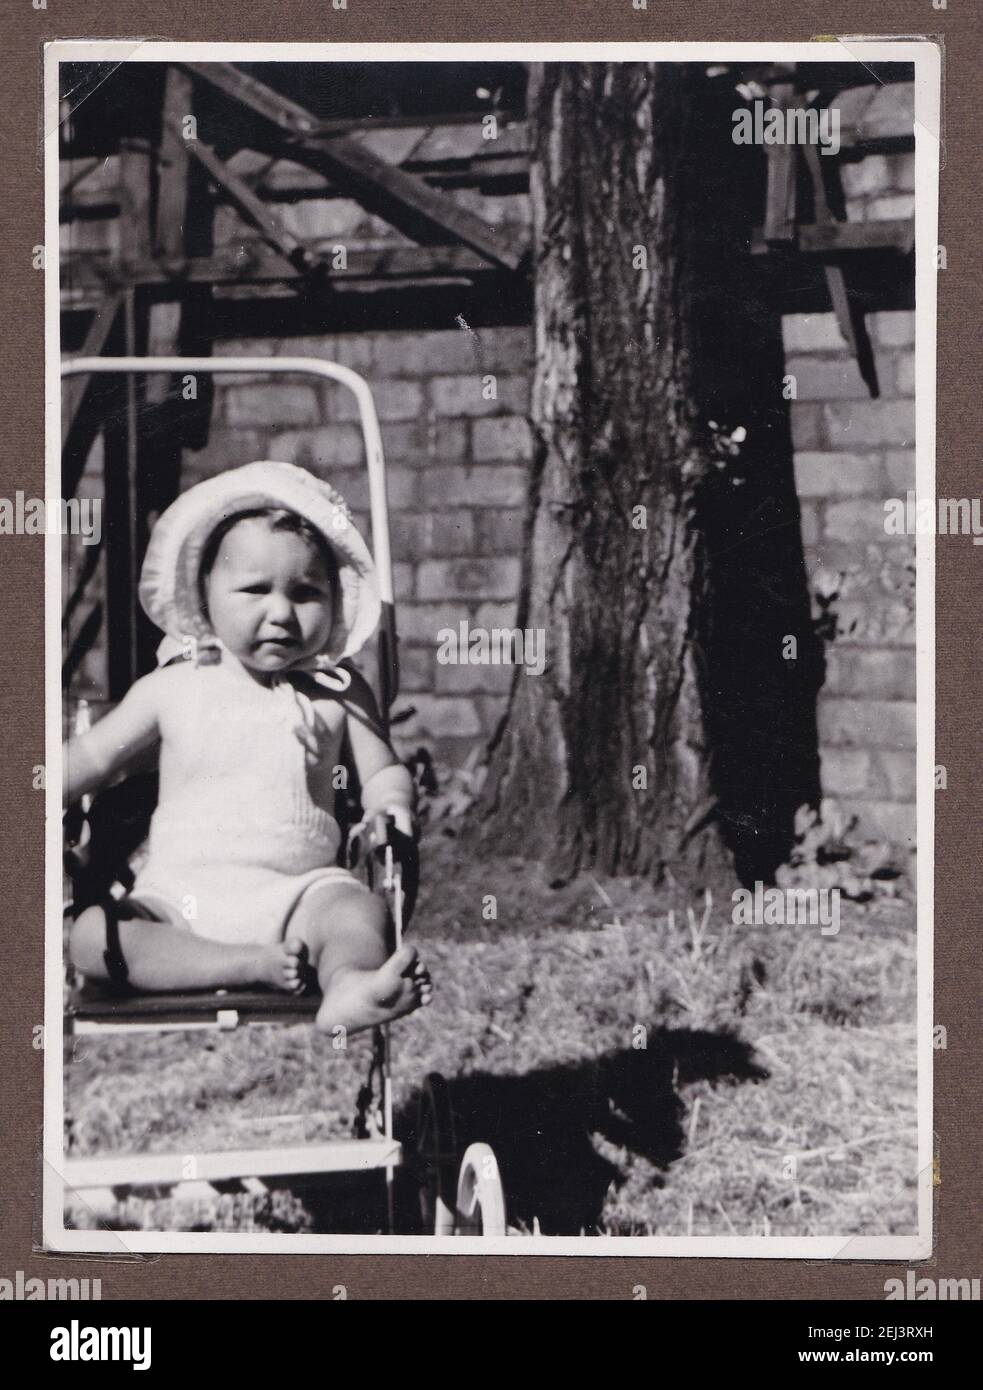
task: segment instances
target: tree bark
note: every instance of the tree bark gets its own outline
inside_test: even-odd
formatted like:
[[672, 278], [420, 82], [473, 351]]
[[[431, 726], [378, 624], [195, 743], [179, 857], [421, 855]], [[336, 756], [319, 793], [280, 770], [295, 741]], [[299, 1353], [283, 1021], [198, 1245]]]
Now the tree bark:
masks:
[[[545, 859], [564, 877], [586, 867], [672, 878], [691, 887], [733, 878], [732, 851], [722, 830], [714, 771], [709, 647], [713, 624], [707, 505], [720, 516], [723, 460], [717, 430], [744, 389], [720, 384], [734, 367], [740, 375], [755, 344], [741, 337], [741, 317], [752, 312], [743, 293], [746, 240], [739, 224], [747, 209], [731, 129], [732, 91], [722, 105], [700, 65], [632, 64], [535, 64], [530, 75], [531, 192], [536, 250], [534, 451], [518, 626], [544, 631], [548, 666], [540, 678], [517, 670], [506, 715], [492, 745], [477, 831], [486, 845]], [[796, 513], [787, 478], [777, 491]], [[780, 397], [780, 366], [768, 389]]]

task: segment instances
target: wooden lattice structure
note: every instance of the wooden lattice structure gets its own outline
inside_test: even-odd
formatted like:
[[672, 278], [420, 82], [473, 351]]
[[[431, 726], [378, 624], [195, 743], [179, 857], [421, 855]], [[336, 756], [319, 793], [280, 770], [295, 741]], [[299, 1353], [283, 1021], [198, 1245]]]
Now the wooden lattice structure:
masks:
[[[495, 139], [484, 139], [480, 123], [467, 151], [441, 149], [441, 132], [458, 117], [377, 119], [373, 128], [425, 127], [404, 165], [389, 163], [351, 136], [353, 121], [324, 121], [261, 81], [229, 65], [170, 65], [164, 81], [157, 139], [122, 138], [119, 149], [118, 255], [109, 263], [85, 249], [69, 251], [61, 271], [67, 311], [88, 318], [81, 355], [197, 355], [211, 351], [218, 294], [244, 291], [257, 302], [287, 292], [330, 327], [358, 325], [360, 309], [351, 302], [458, 286], [493, 301], [528, 305], [528, 249], [454, 199], [447, 186], [521, 192], [528, 178], [522, 123], [510, 112], [492, 112]], [[76, 492], [94, 435], [103, 430], [106, 503], [106, 619], [110, 632], [109, 695], [116, 699], [134, 678], [143, 654], [133, 598], [138, 561], [146, 540], [146, 517], [166, 505], [176, 492], [182, 447], [201, 448], [207, 437], [209, 404], [206, 390], [190, 409], [173, 382], [129, 378], [113, 384], [94, 378], [72, 379], [67, 389], [62, 432], [65, 495]], [[402, 244], [377, 250], [352, 250], [340, 275], [325, 254], [299, 240], [285, 224], [276, 205], [315, 195], [350, 197], [401, 234]], [[215, 210], [224, 202], [258, 235], [256, 244], [211, 251]], [[86, 177], [101, 162], [96, 158], [74, 172], [63, 190], [62, 220], [78, 215]], [[207, 92], [227, 108], [223, 120], [211, 116], [206, 126], [225, 135], [221, 146], [197, 135], [198, 112]], [[262, 171], [246, 178], [231, 167], [232, 157], [245, 146], [262, 154]], [[69, 619], [90, 574], [83, 573], [65, 611]], [[92, 639], [91, 627], [82, 626], [75, 647]]]

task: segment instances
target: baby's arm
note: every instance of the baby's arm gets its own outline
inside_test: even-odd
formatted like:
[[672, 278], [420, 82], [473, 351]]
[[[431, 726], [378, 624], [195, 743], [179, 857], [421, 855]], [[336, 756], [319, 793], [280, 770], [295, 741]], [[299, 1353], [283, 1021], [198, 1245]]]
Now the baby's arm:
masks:
[[138, 680], [119, 704], [87, 732], [66, 742], [63, 751], [63, 803], [68, 806], [86, 794], [106, 786], [142, 752], [159, 740], [159, 714], [160, 678], [166, 673], [157, 671]]
[[381, 734], [378, 712], [370, 688], [361, 676], [353, 671], [351, 685], [345, 699], [349, 707], [347, 726], [352, 752], [361, 787], [361, 799], [364, 817], [368, 822], [379, 813], [392, 814], [398, 831], [413, 836], [414, 784], [409, 772], [398, 760], [391, 746]]

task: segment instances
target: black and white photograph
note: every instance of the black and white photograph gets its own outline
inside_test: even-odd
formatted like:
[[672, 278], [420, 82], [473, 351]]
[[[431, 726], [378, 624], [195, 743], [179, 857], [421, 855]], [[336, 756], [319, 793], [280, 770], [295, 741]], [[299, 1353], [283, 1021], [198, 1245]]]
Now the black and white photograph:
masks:
[[372, 1252], [920, 1259], [932, 1252], [932, 1056], [945, 1043], [932, 1017], [933, 799], [947, 775], [934, 750], [934, 537], [983, 545], [979, 499], [937, 496], [934, 446], [940, 87], [939, 51], [931, 42], [223, 45], [112, 41], [49, 43], [44, 63], [47, 499], [17, 498], [5, 526], [45, 533], [47, 758], [44, 1248], [80, 1252]]

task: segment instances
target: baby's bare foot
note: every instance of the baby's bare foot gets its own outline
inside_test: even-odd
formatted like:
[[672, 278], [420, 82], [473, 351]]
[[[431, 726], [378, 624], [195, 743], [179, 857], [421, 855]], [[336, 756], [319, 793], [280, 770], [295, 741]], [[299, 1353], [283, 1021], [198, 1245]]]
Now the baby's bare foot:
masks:
[[433, 990], [429, 974], [418, 958], [415, 946], [403, 946], [379, 968], [374, 970], [344, 969], [333, 975], [317, 1015], [316, 1027], [327, 1031], [342, 1025], [349, 1033], [388, 1022], [407, 1014], [430, 1002]]
[[257, 982], [284, 992], [298, 994], [306, 987], [308, 970], [308, 952], [305, 943], [297, 939], [287, 939], [259, 952]]

